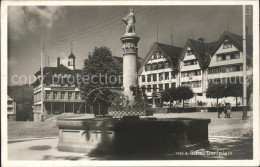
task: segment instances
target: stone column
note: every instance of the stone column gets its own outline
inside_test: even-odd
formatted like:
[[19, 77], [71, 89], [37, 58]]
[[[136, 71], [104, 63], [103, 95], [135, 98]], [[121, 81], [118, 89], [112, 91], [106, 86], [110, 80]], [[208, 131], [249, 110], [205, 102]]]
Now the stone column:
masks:
[[130, 87], [131, 85], [136, 86], [138, 85], [137, 80], [138, 79], [137, 72], [137, 61], [138, 49], [137, 45], [140, 39], [140, 38], [135, 35], [126, 35], [120, 38], [120, 39], [123, 45], [122, 50], [123, 48], [123, 80], [124, 94], [129, 97], [130, 103], [131, 104], [133, 104], [134, 98], [130, 89]]

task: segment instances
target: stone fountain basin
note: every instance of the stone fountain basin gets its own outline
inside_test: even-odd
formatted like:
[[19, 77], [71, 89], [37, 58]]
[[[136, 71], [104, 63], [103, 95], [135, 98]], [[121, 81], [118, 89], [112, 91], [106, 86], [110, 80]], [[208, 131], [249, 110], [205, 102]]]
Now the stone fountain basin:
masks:
[[128, 119], [108, 118], [104, 117], [102, 118], [76, 119], [59, 119], [57, 123], [59, 130], [59, 136], [58, 149], [59, 151], [89, 153], [118, 154], [148, 153], [169, 153], [179, 149], [186, 145], [197, 144], [208, 144], [208, 124], [210, 123], [210, 119], [177, 118], [154, 118], [144, 119], [134, 118]]

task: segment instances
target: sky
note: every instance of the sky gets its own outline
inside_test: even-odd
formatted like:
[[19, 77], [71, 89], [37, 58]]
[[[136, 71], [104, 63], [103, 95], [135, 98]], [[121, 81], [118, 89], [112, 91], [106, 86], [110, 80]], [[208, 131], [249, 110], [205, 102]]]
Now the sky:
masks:
[[71, 48], [73, 48], [73, 52], [76, 57], [76, 69], [82, 69], [84, 59], [86, 59], [88, 54], [92, 52], [95, 47], [105, 46], [109, 48], [114, 56], [122, 56], [122, 45], [120, 39], [125, 33], [125, 24], [120, 20], [128, 14], [128, 9], [133, 7], [136, 20], [136, 35], [141, 38], [138, 45], [139, 51], [138, 56], [144, 58], [149, 51], [153, 43], [157, 41], [157, 24], [158, 26], [158, 42], [166, 44], [171, 44], [171, 32], [173, 32], [173, 46], [184, 47], [187, 38], [197, 39], [201, 37], [205, 39], [205, 42], [210, 42], [218, 40], [220, 33], [229, 30], [230, 32], [242, 35], [242, 6], [37, 6], [8, 6], [8, 85], [16, 85], [17, 79], [12, 81], [12, 76], [19, 76], [24, 75], [28, 78], [40, 69], [41, 47], [40, 40], [45, 40], [45, 66], [56, 66], [57, 62], [57, 57], [60, 57], [63, 64], [67, 64], [67, 58], [71, 52]]

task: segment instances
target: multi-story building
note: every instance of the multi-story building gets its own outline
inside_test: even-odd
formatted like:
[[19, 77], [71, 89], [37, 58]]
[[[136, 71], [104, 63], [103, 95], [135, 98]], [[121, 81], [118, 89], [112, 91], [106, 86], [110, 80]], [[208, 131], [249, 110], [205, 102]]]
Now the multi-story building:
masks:
[[[216, 41], [208, 43], [204, 42], [203, 37], [198, 40], [188, 39], [182, 50], [181, 48], [175, 49], [176, 47], [168, 45], [155, 43], [152, 49], [148, 53], [139, 71], [139, 84], [149, 87], [155, 87], [159, 86], [160, 90], [164, 90], [172, 86], [190, 86], [195, 94], [194, 98], [188, 100], [189, 106], [197, 106], [203, 102], [204, 104], [209, 106], [213, 104], [214, 99], [207, 99], [205, 95], [208, 85], [208, 83], [213, 81], [225, 83], [235, 81], [242, 81], [243, 77], [243, 64], [242, 41], [242, 36], [237, 35], [229, 32], [224, 32], [220, 38]], [[170, 66], [165, 69], [165, 65], [162, 69], [157, 69], [155, 64], [161, 62], [168, 62], [165, 60], [170, 60]], [[248, 38], [247, 42], [248, 50], [247, 54], [249, 58], [252, 57], [252, 44], [250, 45], [253, 39]], [[167, 80], [162, 80], [156, 78], [160, 78], [162, 72], [170, 72], [174, 74]], [[252, 78], [252, 66], [247, 65], [247, 76]], [[159, 46], [168, 46], [168, 48], [172, 48], [176, 52], [161, 52], [166, 49]], [[230, 97], [223, 99], [234, 104], [234, 98]], [[148, 95], [155, 90], [147, 91]], [[162, 56], [157, 60], [158, 55]], [[170, 57], [174, 57], [174, 59], [169, 59]], [[156, 59], [154, 59], [154, 55], [156, 55]], [[243, 102], [240, 98], [239, 101]]]
[[156, 93], [172, 87], [176, 87], [177, 82], [178, 79], [176, 74], [178, 73], [180, 57], [179, 57], [182, 50], [182, 48], [155, 42], [151, 49], [146, 56], [141, 65], [138, 71], [139, 81], [138, 81], [140, 86], [144, 86], [148, 89], [146, 90], [148, 98], [148, 99], [152, 99], [152, 98]]
[[[87, 108], [86, 104], [81, 105], [83, 101], [80, 96], [80, 91], [78, 87], [78, 83], [77, 80], [80, 75], [82, 70], [75, 69], [75, 57], [73, 53], [69, 54], [68, 67], [60, 63], [60, 57], [57, 58], [57, 67], [44, 67], [43, 70], [44, 77], [43, 84], [42, 86], [40, 80], [41, 76], [41, 71], [37, 71], [35, 75], [37, 79], [34, 84], [34, 106], [33, 104], [34, 120], [38, 121], [43, 120], [42, 115], [47, 113], [50, 114], [56, 114], [70, 112], [77, 112], [80, 107], [80, 112], [87, 112]], [[41, 99], [41, 89], [43, 85], [44, 92], [43, 99]], [[44, 107], [44, 113], [42, 113], [41, 108], [42, 102]]]
[[8, 120], [16, 120], [16, 102], [14, 98], [8, 95], [8, 98], [7, 101], [8, 99], [7, 104], [7, 116]]

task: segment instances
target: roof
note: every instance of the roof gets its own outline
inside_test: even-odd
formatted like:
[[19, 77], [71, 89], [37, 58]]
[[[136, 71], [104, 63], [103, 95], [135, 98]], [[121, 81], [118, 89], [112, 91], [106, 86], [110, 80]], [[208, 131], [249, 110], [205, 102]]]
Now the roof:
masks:
[[[67, 73], [72, 74], [81, 73], [82, 70], [77, 69], [73, 70], [72, 70], [68, 68], [62, 64], [61, 64], [57, 67], [44, 67], [43, 69], [43, 73], [46, 74], [51, 73], [49, 72], [53, 73], [64, 74], [69, 74]], [[40, 71], [39, 71], [34, 74], [36, 75], [40, 75]]]
[[73, 53], [72, 51], [68, 58], [75, 58], [75, 55]]
[[143, 66], [147, 65], [146, 64], [150, 59], [156, 50], [158, 50], [162, 53], [163, 57], [167, 59], [170, 63], [173, 70], [174, 71], [178, 71], [179, 67], [180, 56], [182, 49], [182, 48], [174, 46], [161, 43], [155, 42], [150, 50], [146, 56], [143, 60], [138, 70], [138, 75], [140, 75], [141, 74], [143, 70]]
[[207, 69], [210, 63], [212, 53], [215, 48], [217, 41], [212, 42], [208, 43], [203, 42], [201, 41], [190, 39], [188, 39], [184, 48], [182, 51], [181, 55], [181, 59], [183, 60], [187, 49], [189, 47], [191, 48], [195, 56], [199, 63], [200, 68], [203, 70]]
[[223, 44], [224, 41], [228, 39], [229, 40], [233, 43], [232, 44], [242, 52], [243, 48], [243, 43], [242, 45], [243, 39], [243, 37], [239, 35], [232, 33], [228, 32], [230, 31], [225, 31], [221, 36], [216, 43], [215, 48], [213, 50], [212, 55], [214, 55], [222, 44]]
[[[52, 77], [54, 73], [59, 74], [70, 74], [74, 76], [75, 76], [79, 73], [80, 75], [82, 72], [82, 70], [78, 69], [72, 70], [68, 68], [62, 64], [57, 67], [44, 67], [43, 70], [44, 76], [45, 74], [44, 81], [47, 79]], [[32, 85], [34, 86], [39, 83], [39, 82], [38, 78]], [[41, 71], [38, 71], [34, 74], [37, 76], [38, 74], [39, 76]]]

